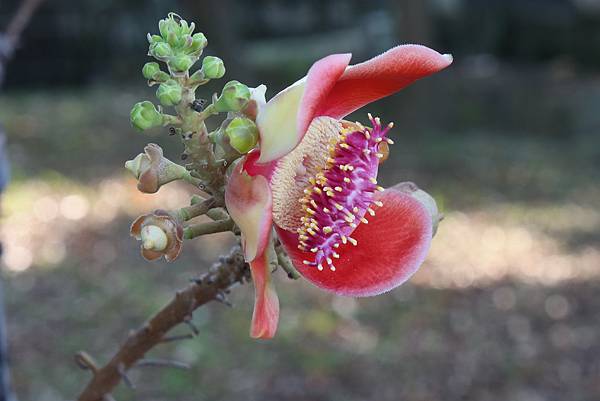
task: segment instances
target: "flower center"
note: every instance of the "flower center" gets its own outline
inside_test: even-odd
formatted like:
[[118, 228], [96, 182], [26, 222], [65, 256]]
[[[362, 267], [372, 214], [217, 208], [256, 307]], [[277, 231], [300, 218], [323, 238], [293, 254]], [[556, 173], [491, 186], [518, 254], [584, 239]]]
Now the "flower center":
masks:
[[[387, 145], [393, 143], [386, 136], [392, 124], [382, 127], [378, 118], [374, 119], [369, 115], [373, 128], [367, 128], [358, 123], [342, 122], [326, 117], [317, 118], [311, 125], [301, 144], [291, 153], [280, 161], [273, 178], [274, 206], [274, 221], [281, 227], [298, 233], [299, 249], [315, 253], [314, 260], [304, 260], [305, 265], [316, 266], [320, 271], [326, 266], [335, 271], [334, 259], [341, 257], [336, 251], [340, 243], [357, 245], [357, 241], [350, 236], [360, 223], [368, 224], [365, 214], [375, 215], [372, 205], [382, 206], [381, 202], [372, 200], [374, 192], [383, 190], [376, 182], [379, 161], [386, 156]], [[284, 199], [292, 199], [297, 203], [280, 202], [279, 192], [292, 187], [292, 192]], [[289, 172], [294, 165], [293, 178]]]

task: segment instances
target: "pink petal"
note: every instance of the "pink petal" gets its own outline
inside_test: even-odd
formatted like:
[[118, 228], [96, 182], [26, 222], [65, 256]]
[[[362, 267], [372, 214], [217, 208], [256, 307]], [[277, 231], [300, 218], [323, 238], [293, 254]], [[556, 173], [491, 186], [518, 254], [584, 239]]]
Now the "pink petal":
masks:
[[246, 259], [249, 263], [258, 255], [262, 254], [266, 246], [272, 225], [272, 195], [267, 179], [261, 175], [251, 176], [244, 168], [244, 159], [234, 169], [228, 182], [225, 194], [225, 202], [229, 213], [240, 229], [242, 236], [242, 244]]
[[295, 148], [302, 138], [312, 120], [316, 107], [324, 101], [327, 95], [344, 72], [350, 59], [350, 54], [338, 54], [328, 56], [314, 63], [306, 77], [280, 92], [259, 110], [256, 121], [260, 134], [261, 155], [258, 163], [267, 163], [285, 155]]
[[274, 337], [277, 329], [279, 316], [279, 300], [271, 281], [271, 269], [268, 260], [267, 252], [263, 250], [262, 254], [257, 257], [250, 263], [250, 267], [253, 281], [255, 288], [255, 301], [250, 332], [250, 336], [254, 338], [267, 339]]
[[400, 285], [415, 273], [424, 260], [430, 245], [432, 234], [432, 219], [426, 208], [416, 199], [410, 195], [393, 189], [388, 189], [375, 197], [383, 202], [383, 206], [375, 209], [376, 215], [372, 217], [368, 216], [369, 224], [361, 223], [351, 236], [359, 242], [356, 247], [349, 243], [338, 248], [340, 259], [334, 259], [335, 271], [327, 269], [320, 271], [314, 267], [305, 265], [302, 260], [311, 260], [313, 254], [301, 251], [297, 247], [298, 243], [297, 234], [277, 228], [280, 239], [299, 272], [312, 283], [323, 289], [342, 295], [359, 297], [376, 295], [390, 290]]
[[[336, 84], [325, 99], [317, 99], [318, 105], [306, 106], [305, 110], [314, 110], [313, 116], [328, 116], [339, 119], [369, 103], [392, 94], [407, 86], [417, 80], [442, 70], [452, 63], [452, 57], [448, 55], [443, 55], [429, 48], [419, 45], [402, 45], [393, 48], [382, 54], [365, 62], [348, 67]], [[308, 117], [304, 115], [302, 121]]]

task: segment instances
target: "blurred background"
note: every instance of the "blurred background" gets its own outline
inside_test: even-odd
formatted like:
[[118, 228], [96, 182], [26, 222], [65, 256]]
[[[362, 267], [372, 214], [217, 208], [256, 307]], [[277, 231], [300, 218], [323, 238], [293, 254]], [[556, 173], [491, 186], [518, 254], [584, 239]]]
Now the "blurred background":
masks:
[[[279, 333], [273, 341], [259, 343], [248, 338], [252, 293], [250, 284], [233, 292], [234, 309], [214, 303], [193, 315], [201, 333], [196, 339], [158, 347], [151, 356], [183, 360], [194, 366], [191, 371], [150, 368], [131, 372], [137, 391], [121, 386], [114, 396], [119, 400], [210, 400], [447, 401], [451, 400], [572, 401], [600, 399], [600, 109], [600, 0], [432, 0], [428, 1], [360, 0], [151, 0], [46, 0], [35, 13], [6, 72], [5, 84], [0, 94], [0, 123], [5, 126], [14, 179], [3, 197], [4, 288], [14, 389], [20, 400], [53, 401], [74, 399], [90, 376], [74, 365], [72, 355], [83, 348], [104, 363], [131, 330], [143, 321], [230, 246], [230, 236], [219, 235], [186, 244], [182, 257], [174, 264], [144, 262], [127, 228], [134, 217], [157, 207], [178, 208], [189, 200], [189, 187], [169, 185], [155, 195], [140, 194], [121, 166], [149, 141], [160, 143], [169, 158], [178, 159], [180, 143], [162, 130], [148, 138], [129, 126], [129, 110], [136, 101], [154, 98], [140, 73], [147, 51], [146, 32], [157, 32], [157, 21], [172, 10], [197, 23], [210, 42], [206, 53], [222, 57], [228, 70], [223, 82], [235, 78], [251, 86], [266, 83], [269, 98], [305, 73], [313, 61], [332, 52], [353, 52], [353, 62], [363, 61], [399, 43], [421, 43], [455, 56], [451, 68], [351, 116], [364, 121], [367, 110], [395, 124], [393, 155], [381, 171], [384, 186], [410, 179], [435, 196], [446, 215], [425, 265], [410, 282], [386, 295], [358, 300], [331, 296], [302, 281], [292, 282], [283, 274], [275, 274], [282, 307]], [[0, 5], [0, 31], [6, 27], [21, 1], [3, 0]], [[208, 99], [216, 87], [208, 87], [202, 95]]]

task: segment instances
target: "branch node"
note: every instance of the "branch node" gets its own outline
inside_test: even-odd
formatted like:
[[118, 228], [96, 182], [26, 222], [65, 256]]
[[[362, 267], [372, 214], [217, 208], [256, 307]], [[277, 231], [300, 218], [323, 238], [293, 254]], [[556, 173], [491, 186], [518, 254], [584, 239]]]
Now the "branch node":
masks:
[[117, 369], [120, 376], [122, 380], [126, 385], [128, 387], [133, 390], [136, 388], [134, 384], [131, 380], [127, 375], [125, 365], [122, 363], [120, 363]]
[[158, 359], [143, 359], [139, 361], [133, 366], [139, 367], [143, 367], [147, 366], [154, 367], [169, 367], [181, 369], [190, 369], [190, 365], [186, 363], [174, 360]]

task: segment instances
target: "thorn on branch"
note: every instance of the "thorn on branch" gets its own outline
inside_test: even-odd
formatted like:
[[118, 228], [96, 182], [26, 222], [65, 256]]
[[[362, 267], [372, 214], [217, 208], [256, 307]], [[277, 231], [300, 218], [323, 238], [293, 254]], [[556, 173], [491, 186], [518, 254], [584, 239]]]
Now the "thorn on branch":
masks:
[[168, 343], [183, 340], [192, 339], [196, 336], [193, 333], [191, 334], [177, 335], [168, 337], [164, 337], [164, 338], [160, 340], [160, 343]]
[[84, 351], [79, 351], [81, 352], [76, 353], [74, 357], [76, 363], [81, 369], [86, 370], [90, 370], [94, 375], [97, 373], [98, 369], [97, 365], [95, 361], [88, 353]]
[[119, 364], [118, 368], [118, 372], [122, 380], [126, 385], [128, 387], [133, 390], [136, 388], [134, 384], [131, 380], [127, 375], [125, 367], [123, 364]]
[[199, 330], [192, 320], [192, 315], [188, 315], [184, 320], [184, 322], [190, 329], [195, 336], [199, 335]]
[[186, 363], [174, 360], [158, 359], [143, 359], [139, 361], [133, 366], [138, 367], [152, 366], [157, 367], [169, 367], [181, 369], [190, 369], [190, 365]]
[[233, 305], [228, 299], [224, 292], [220, 291], [215, 295], [215, 300], [229, 307], [233, 307]]

